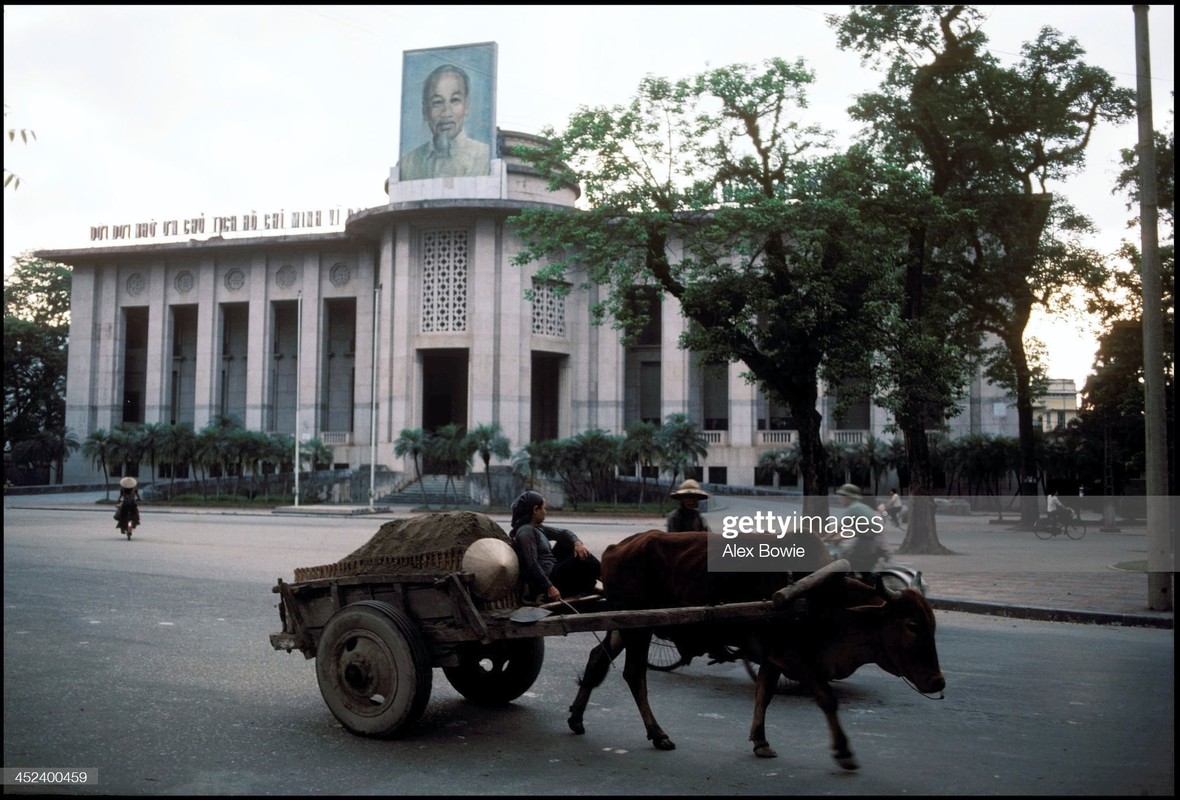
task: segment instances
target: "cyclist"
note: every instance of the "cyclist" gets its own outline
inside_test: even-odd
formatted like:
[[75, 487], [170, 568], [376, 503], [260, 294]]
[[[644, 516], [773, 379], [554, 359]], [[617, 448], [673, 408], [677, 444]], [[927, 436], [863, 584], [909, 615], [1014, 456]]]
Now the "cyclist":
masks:
[[1056, 491], [1053, 491], [1047, 499], [1047, 515], [1054, 526], [1063, 528], [1073, 519], [1073, 513], [1058, 497]]

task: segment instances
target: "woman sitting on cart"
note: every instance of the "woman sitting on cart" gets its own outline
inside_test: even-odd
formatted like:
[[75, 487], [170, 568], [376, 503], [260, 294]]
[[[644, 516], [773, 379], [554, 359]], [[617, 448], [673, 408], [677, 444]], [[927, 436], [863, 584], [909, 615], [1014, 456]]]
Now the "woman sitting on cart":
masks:
[[521, 575], [526, 585], [524, 596], [528, 598], [537, 596], [540, 601], [560, 601], [564, 595], [576, 596], [594, 593], [601, 568], [598, 560], [572, 531], [542, 524], [548, 515], [545, 498], [536, 491], [524, 491], [513, 504], [510, 536], [520, 561]]

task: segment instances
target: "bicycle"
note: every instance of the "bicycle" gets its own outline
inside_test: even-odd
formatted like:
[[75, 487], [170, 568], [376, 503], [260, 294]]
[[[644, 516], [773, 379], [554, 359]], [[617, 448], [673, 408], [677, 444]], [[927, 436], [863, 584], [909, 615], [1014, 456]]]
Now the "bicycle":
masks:
[[1064, 520], [1051, 516], [1040, 518], [1033, 523], [1033, 532], [1039, 539], [1048, 540], [1059, 535], [1064, 535], [1073, 540], [1080, 540], [1085, 536], [1087, 528], [1085, 523], [1077, 512], [1071, 511], [1071, 518]]

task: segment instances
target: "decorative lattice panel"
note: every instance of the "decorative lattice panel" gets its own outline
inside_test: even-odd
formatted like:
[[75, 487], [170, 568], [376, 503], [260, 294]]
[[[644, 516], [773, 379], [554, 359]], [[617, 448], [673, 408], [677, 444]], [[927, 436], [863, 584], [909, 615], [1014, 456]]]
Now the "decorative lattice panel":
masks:
[[556, 292], [556, 285], [550, 282], [533, 281], [532, 333], [558, 337], [565, 337], [565, 297]]
[[468, 269], [469, 263], [469, 240], [467, 230], [434, 230], [422, 232], [421, 246], [422, 262], [422, 306], [421, 329], [423, 333], [450, 332], [461, 332], [466, 330]]

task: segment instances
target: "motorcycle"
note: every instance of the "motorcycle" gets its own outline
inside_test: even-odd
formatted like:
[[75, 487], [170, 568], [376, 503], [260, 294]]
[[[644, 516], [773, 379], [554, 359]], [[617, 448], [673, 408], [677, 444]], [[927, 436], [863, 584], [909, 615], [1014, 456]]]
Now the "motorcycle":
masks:
[[139, 516], [137, 504], [130, 502], [124, 502], [119, 505], [114, 516], [117, 524], [116, 528], [130, 540], [133, 530], [139, 526]]

